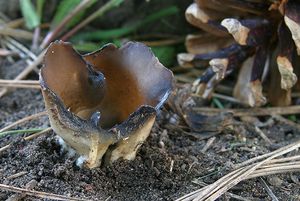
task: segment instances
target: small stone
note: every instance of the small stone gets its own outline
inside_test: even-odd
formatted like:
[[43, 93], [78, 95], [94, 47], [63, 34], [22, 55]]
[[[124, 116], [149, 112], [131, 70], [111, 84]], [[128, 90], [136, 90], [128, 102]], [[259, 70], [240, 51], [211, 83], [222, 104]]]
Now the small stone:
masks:
[[272, 177], [268, 177], [268, 182], [272, 185], [278, 187], [280, 187], [281, 186], [283, 182], [282, 179], [281, 179], [277, 176], [270, 176]]
[[184, 165], [181, 165], [181, 170], [183, 170], [183, 172], [186, 168], [186, 164], [182, 164]]
[[153, 169], [155, 173], [156, 176], [159, 176], [160, 175], [160, 171], [155, 167]]
[[159, 144], [159, 147], [163, 149], [164, 147], [165, 149], [165, 145], [163, 141], [159, 141], [158, 146]]

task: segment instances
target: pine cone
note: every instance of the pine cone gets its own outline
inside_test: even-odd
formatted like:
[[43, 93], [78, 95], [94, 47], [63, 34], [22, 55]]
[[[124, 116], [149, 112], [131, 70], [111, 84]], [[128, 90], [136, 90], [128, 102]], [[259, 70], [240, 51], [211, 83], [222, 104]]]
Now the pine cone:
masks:
[[178, 55], [178, 60], [179, 64], [185, 67], [208, 67], [200, 78], [195, 81], [196, 92], [204, 98], [210, 97], [214, 88], [219, 82], [230, 74], [239, 70], [239, 74], [234, 89], [233, 95], [242, 102], [250, 106], [263, 106], [267, 101], [263, 94], [263, 87], [267, 94], [268, 102], [274, 105], [280, 105], [282, 106], [291, 104], [291, 89], [300, 89], [300, 82], [297, 81], [297, 75], [300, 75], [300, 1], [296, 0], [197, 0], [186, 9], [186, 18], [189, 23], [205, 31], [205, 32], [199, 35], [189, 35], [186, 39], [186, 46], [188, 53], [183, 53]]

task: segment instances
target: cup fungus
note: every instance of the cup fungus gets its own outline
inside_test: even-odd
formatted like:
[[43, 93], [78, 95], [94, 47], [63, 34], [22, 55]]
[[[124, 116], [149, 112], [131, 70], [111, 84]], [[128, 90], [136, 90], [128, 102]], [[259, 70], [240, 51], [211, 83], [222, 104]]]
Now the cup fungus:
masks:
[[120, 158], [131, 160], [135, 158], [137, 150], [148, 136], [153, 125], [158, 111], [167, 98], [172, 88], [173, 77], [172, 72], [163, 66], [153, 54], [150, 49], [141, 43], [135, 42], [129, 42], [118, 49], [114, 44], [108, 44], [99, 50], [89, 54], [81, 55], [73, 49], [70, 43], [56, 41], [49, 46], [44, 58], [44, 64], [40, 73], [40, 83], [46, 107], [53, 130], [64, 140], [67, 145], [75, 150], [79, 155], [85, 159], [85, 165], [89, 168], [98, 167], [101, 163], [108, 164]]

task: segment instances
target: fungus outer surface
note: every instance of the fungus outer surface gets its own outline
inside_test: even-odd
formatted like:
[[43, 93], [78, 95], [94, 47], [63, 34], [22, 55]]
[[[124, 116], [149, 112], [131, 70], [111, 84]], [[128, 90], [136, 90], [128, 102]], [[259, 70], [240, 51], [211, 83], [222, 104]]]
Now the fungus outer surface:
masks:
[[69, 42], [56, 41], [50, 44], [45, 55], [44, 64], [40, 73], [40, 82], [51, 125], [54, 131], [72, 148], [82, 157], [86, 159], [85, 165], [90, 168], [98, 167], [105, 158], [105, 163], [109, 163], [121, 158], [131, 160], [135, 158], [136, 152], [148, 136], [155, 120], [157, 111], [167, 98], [172, 88], [173, 82], [173, 73], [162, 65], [147, 46], [137, 42], [129, 42], [120, 48], [118, 48], [112, 44], [108, 44], [99, 50], [83, 56], [74, 50]]

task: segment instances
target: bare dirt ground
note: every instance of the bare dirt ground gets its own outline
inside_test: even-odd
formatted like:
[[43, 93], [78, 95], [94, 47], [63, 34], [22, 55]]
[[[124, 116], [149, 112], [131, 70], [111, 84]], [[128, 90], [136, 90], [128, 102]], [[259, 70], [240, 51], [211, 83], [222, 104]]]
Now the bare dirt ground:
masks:
[[[132, 161], [119, 161], [108, 167], [96, 168], [92, 170], [80, 169], [75, 165], [76, 157], [71, 157], [63, 151], [57, 141], [56, 135], [52, 131], [32, 140], [26, 141], [21, 139], [29, 134], [6, 135], [0, 138], [0, 148], [10, 143], [13, 145], [8, 149], [0, 152], [0, 183], [23, 188], [30, 182], [37, 181], [34, 190], [93, 200], [172, 200], [199, 188], [206, 184], [212, 183], [230, 171], [232, 165], [273, 150], [300, 139], [299, 129], [293, 126], [267, 117], [259, 119], [263, 122], [272, 121], [261, 128], [273, 144], [268, 144], [254, 131], [252, 123], [245, 123], [236, 118], [235, 121], [239, 122], [238, 131], [225, 129], [218, 134], [212, 144], [207, 150], [203, 150], [207, 143], [208, 139], [202, 139], [205, 133], [197, 132], [191, 133], [177, 129], [170, 125], [172, 113], [167, 106], [161, 113], [149, 137], [138, 153], [136, 160]], [[18, 89], [9, 93], [4, 97], [0, 99], [0, 128], [4, 127], [21, 118], [44, 110], [44, 105], [40, 91], [35, 89]], [[290, 173], [281, 175], [269, 176], [262, 178], [279, 200], [300, 200], [300, 173]], [[261, 179], [252, 179], [240, 183], [229, 191], [226, 195], [222, 196], [220, 200], [272, 200], [265, 188]], [[43, 116], [36, 120], [21, 125], [13, 129], [37, 128], [41, 127], [45, 128], [50, 126], [47, 117]], [[15, 74], [5, 64], [0, 67], [1, 76], [7, 79], [12, 78]], [[0, 190], [0, 200], [5, 200], [15, 194]], [[26, 196], [25, 200], [44, 200], [39, 198]], [[14, 69], [22, 68], [22, 63], [18, 63]], [[31, 79], [37, 79], [37, 75], [32, 72]]]

